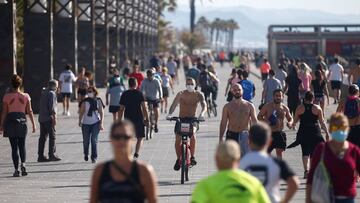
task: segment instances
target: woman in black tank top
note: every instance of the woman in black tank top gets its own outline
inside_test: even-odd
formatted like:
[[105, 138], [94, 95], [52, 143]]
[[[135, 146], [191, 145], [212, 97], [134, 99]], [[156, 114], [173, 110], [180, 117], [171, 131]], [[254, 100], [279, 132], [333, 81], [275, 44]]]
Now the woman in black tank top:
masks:
[[90, 202], [93, 203], [99, 202], [104, 203], [143, 203], [146, 199], [148, 203], [153, 203], [157, 202], [156, 197], [156, 178], [153, 169], [143, 163], [132, 160], [131, 155], [131, 150], [132, 140], [135, 136], [135, 132], [132, 123], [125, 121], [118, 121], [113, 124], [111, 128], [111, 135], [110, 137], [114, 152], [114, 160], [98, 165], [95, 170], [93, 176], [91, 188], [91, 195]]
[[327, 100], [327, 104], [329, 104], [329, 95], [328, 90], [325, 79], [323, 77], [322, 71], [318, 70], [315, 72], [315, 80], [312, 80], [311, 85], [312, 85], [312, 89], [314, 92], [315, 99], [314, 103], [320, 106], [323, 112], [324, 112], [325, 101], [324, 97], [326, 96]]
[[325, 131], [327, 140], [329, 137], [329, 133], [326, 126], [320, 106], [313, 104], [314, 99], [314, 95], [311, 91], [306, 92], [303, 104], [296, 109], [294, 122], [292, 127], [295, 128], [297, 122], [300, 120], [300, 125], [297, 134], [296, 141], [301, 145], [302, 153], [302, 158], [304, 170], [304, 178], [307, 178], [308, 169], [309, 169], [310, 158], [315, 148], [319, 143], [324, 142], [321, 132], [321, 127]]

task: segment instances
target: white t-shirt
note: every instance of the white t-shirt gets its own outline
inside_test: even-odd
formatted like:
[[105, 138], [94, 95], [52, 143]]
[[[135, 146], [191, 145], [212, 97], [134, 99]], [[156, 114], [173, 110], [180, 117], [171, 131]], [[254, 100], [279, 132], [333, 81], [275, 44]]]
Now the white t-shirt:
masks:
[[240, 168], [248, 172], [259, 179], [260, 182], [262, 182], [272, 202], [273, 203], [277, 203], [281, 201], [280, 190], [280, 183], [281, 179], [286, 180], [290, 177], [294, 176], [295, 174], [288, 166], [284, 161], [275, 158], [270, 156], [264, 152], [257, 152], [253, 151], [248, 153], [241, 159], [240, 164]]
[[329, 76], [330, 81], [342, 81], [341, 72], [344, 72], [343, 66], [337, 63], [335, 63], [331, 65], [329, 69], [331, 71], [330, 78]]
[[75, 76], [71, 70], [64, 70], [60, 75], [59, 80], [61, 83], [61, 93], [72, 93], [72, 88], [73, 82], [77, 81]]
[[[88, 114], [90, 106], [89, 102], [84, 101], [85, 106], [85, 110], [82, 121], [82, 124], [88, 125], [92, 125], [100, 121], [100, 115], [98, 110], [93, 112], [92, 115], [93, 116], [88, 116]], [[102, 104], [100, 100], [97, 100], [97, 107], [98, 109], [102, 108]]]

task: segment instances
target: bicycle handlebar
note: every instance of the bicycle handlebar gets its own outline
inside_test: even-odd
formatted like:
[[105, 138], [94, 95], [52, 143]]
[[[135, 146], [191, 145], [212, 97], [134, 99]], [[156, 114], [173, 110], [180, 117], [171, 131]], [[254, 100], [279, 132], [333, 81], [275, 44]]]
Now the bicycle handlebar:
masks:
[[[166, 118], [166, 120], [173, 121], [179, 121], [183, 118], [179, 117], [169, 117], [171, 118]], [[201, 120], [198, 118], [187, 118], [192, 122], [203, 122], [206, 120]]]

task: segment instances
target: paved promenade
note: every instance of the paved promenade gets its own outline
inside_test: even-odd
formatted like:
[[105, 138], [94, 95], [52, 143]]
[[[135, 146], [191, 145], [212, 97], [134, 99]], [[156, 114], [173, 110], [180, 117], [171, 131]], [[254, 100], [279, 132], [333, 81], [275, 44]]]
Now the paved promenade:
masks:
[[[37, 150], [39, 134], [39, 130], [34, 134], [29, 134], [26, 145], [27, 149], [27, 166], [29, 174], [27, 177], [16, 178], [12, 177], [13, 170], [11, 158], [11, 151], [9, 141], [1, 136], [0, 141], [0, 202], [87, 202], [89, 198], [89, 187], [92, 171], [95, 165], [83, 160], [81, 130], [78, 126], [77, 110], [75, 102], [71, 105], [72, 114], [69, 118], [59, 115], [57, 130], [57, 155], [63, 159], [59, 162], [37, 163]], [[215, 172], [214, 155], [215, 148], [218, 141], [218, 136], [220, 117], [212, 118], [201, 124], [197, 139], [197, 146], [196, 157], [199, 164], [190, 170], [190, 181], [184, 185], [180, 185], [180, 173], [172, 170], [175, 159], [173, 128], [174, 124], [165, 120], [165, 115], [162, 114], [159, 125], [159, 133], [151, 140], [145, 142], [139, 158], [154, 166], [158, 179], [159, 199], [160, 203], [184, 203], [189, 202], [191, 193], [196, 183], [201, 179]], [[105, 130], [100, 133], [99, 140], [99, 162], [111, 159], [112, 155], [109, 140], [109, 128], [113, 118], [108, 112], [105, 117]], [[302, 179], [303, 173], [300, 147], [285, 152], [285, 159]], [[225, 86], [231, 68], [227, 65], [222, 68], [217, 67], [218, 74], [222, 83], [220, 89], [218, 100], [220, 116], [222, 107], [225, 103]], [[252, 74], [250, 78], [254, 81], [257, 89], [255, 103], [256, 107], [260, 104], [261, 91], [261, 81]], [[301, 179], [300, 188], [292, 202], [304, 202], [305, 182]], [[295, 139], [295, 131], [287, 130], [289, 144]], [[184, 88], [184, 77], [181, 77], [180, 85], [176, 86], [176, 92]], [[327, 115], [335, 110], [335, 106], [331, 105], [327, 109]], [[61, 113], [63, 105], [59, 104], [59, 113]], [[286, 185], [281, 185], [283, 191]], [[103, 99], [105, 90], [102, 90]], [[173, 98], [171, 94], [170, 104]], [[360, 202], [360, 197], [356, 200]]]

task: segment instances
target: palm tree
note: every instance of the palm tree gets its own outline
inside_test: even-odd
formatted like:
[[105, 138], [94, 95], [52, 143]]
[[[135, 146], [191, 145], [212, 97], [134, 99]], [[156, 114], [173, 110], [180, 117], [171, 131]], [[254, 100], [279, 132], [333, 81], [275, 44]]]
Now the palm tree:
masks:
[[196, 10], [195, 3], [197, 1], [193, 0], [190, 0], [190, 29], [191, 33], [194, 33], [195, 25], [196, 12], [195, 8]]
[[197, 30], [203, 33], [206, 39], [207, 43], [211, 45], [210, 32], [209, 33], [211, 25], [207, 18], [203, 16], [199, 18], [196, 24], [196, 30]]
[[234, 34], [235, 30], [239, 29], [240, 28], [238, 24], [235, 20], [231, 19], [228, 21], [229, 33], [229, 42], [228, 47], [231, 49], [233, 49], [234, 43]]

